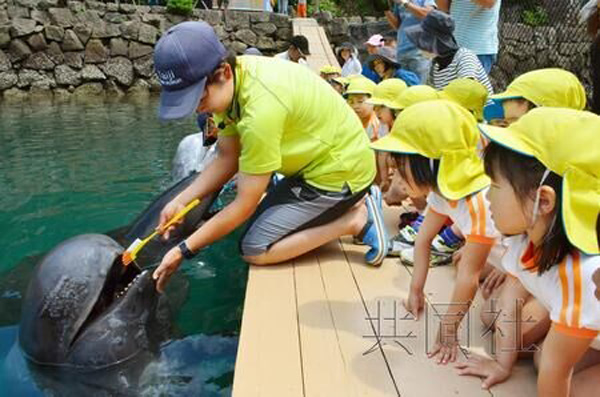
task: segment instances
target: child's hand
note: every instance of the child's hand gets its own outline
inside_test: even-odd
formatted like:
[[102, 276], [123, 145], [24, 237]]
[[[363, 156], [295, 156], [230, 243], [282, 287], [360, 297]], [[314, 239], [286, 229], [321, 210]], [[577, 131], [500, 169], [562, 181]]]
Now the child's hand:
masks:
[[483, 378], [482, 387], [484, 389], [488, 389], [494, 385], [505, 381], [510, 375], [510, 370], [504, 368], [501, 364], [494, 360], [487, 358], [474, 356], [465, 362], [457, 363], [454, 367], [458, 369], [458, 374], [462, 376], [475, 376]]
[[506, 274], [495, 268], [494, 268], [485, 279], [481, 285], [482, 296], [486, 301], [490, 297], [493, 291], [502, 285], [506, 278]]
[[429, 358], [437, 357], [437, 363], [446, 365], [447, 363], [456, 361], [456, 357], [458, 352], [458, 343], [456, 325], [452, 324], [445, 325], [440, 322], [440, 328], [438, 332], [437, 341], [430, 353], [427, 354]]
[[419, 314], [422, 309], [423, 309], [424, 305], [424, 294], [422, 290], [411, 290], [407, 299], [402, 302], [407, 311], [409, 311], [415, 318], [415, 320], [418, 320]]

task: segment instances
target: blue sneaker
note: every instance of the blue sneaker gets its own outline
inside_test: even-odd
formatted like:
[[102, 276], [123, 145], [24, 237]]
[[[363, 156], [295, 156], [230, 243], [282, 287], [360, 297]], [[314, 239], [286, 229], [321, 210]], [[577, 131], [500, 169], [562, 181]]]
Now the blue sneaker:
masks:
[[363, 242], [371, 247], [365, 255], [365, 259], [368, 264], [375, 266], [379, 266], [386, 256], [389, 250], [389, 238], [386, 231], [383, 216], [383, 212], [381, 202], [381, 196], [378, 187], [372, 187], [371, 192], [366, 198], [366, 203], [368, 211], [368, 216], [367, 225], [365, 228], [365, 232], [362, 238]]

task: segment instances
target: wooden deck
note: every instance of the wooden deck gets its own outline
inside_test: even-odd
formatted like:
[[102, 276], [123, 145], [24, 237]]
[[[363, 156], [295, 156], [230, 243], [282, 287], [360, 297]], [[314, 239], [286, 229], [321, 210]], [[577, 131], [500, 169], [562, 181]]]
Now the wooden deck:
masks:
[[[250, 267], [233, 387], [234, 397], [393, 396], [532, 396], [536, 394], [535, 376], [532, 364], [527, 361], [520, 362], [509, 381], [488, 391], [483, 391], [478, 378], [457, 376], [453, 366], [439, 366], [425, 354], [432, 345], [439, 322], [436, 312], [444, 313], [454, 282], [454, 269], [450, 267], [432, 268], [425, 288], [428, 302], [426, 313], [417, 321], [408, 316], [401, 302], [407, 295], [412, 269], [401, 265], [397, 259], [387, 258], [379, 269], [364, 264], [365, 247], [353, 245], [350, 239], [344, 237], [289, 263], [270, 267]], [[324, 33], [313, 20], [295, 20], [293, 33], [306, 35], [311, 45], [310, 65], [315, 71], [325, 64], [337, 64]], [[469, 348], [461, 353], [460, 361], [470, 352], [484, 353], [491, 349], [491, 338], [480, 325], [479, 308], [476, 301], [461, 333], [461, 344]], [[395, 231], [399, 210], [385, 208], [389, 231]]]

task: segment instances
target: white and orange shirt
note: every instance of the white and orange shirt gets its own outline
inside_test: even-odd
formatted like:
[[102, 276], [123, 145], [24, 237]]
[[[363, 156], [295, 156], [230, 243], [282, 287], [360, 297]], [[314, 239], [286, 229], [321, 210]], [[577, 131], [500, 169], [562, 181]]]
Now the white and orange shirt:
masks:
[[458, 228], [467, 242], [472, 242], [493, 245], [493, 249], [488, 258], [488, 262], [499, 268], [501, 259], [504, 252], [504, 248], [501, 244], [501, 235], [496, 228], [492, 219], [488, 201], [486, 195], [489, 188], [486, 188], [478, 192], [470, 195], [463, 199], [455, 201], [448, 200], [435, 192], [430, 193], [427, 200], [428, 204], [428, 210], [450, 218]]
[[363, 126], [371, 142], [377, 141], [380, 137], [380, 127], [381, 123], [374, 111], [367, 123], [363, 123]]
[[600, 351], [600, 256], [589, 256], [578, 251], [569, 255], [559, 264], [552, 267], [539, 276], [534, 260], [534, 249], [526, 234], [507, 238], [503, 242], [508, 246], [502, 264], [506, 271], [520, 280], [523, 285], [550, 313], [550, 317], [558, 331], [572, 336], [593, 339], [592, 347]]

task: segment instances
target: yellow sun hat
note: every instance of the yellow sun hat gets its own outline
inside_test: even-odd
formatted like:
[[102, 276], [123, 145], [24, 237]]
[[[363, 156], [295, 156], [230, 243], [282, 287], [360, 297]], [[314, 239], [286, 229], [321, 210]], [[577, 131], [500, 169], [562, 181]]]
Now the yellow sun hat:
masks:
[[397, 101], [400, 109], [405, 109], [413, 105], [421, 102], [433, 100], [440, 99], [439, 93], [433, 88], [429, 86], [425, 85], [416, 85], [407, 88], [400, 96]]
[[331, 65], [324, 65], [320, 70], [320, 74], [326, 74], [324, 75], [333, 74], [341, 74], [341, 68]]
[[596, 229], [596, 223], [600, 210], [600, 145], [598, 141], [600, 130], [600, 117], [589, 112], [573, 110], [573, 109], [541, 107], [530, 111], [518, 121], [506, 128], [495, 127], [487, 125], [480, 126], [486, 136], [498, 144], [525, 155], [534, 157], [549, 169], [563, 178], [562, 207], [563, 221], [569, 241], [580, 250], [589, 254], [600, 254]]
[[586, 106], [587, 99], [584, 87], [578, 78], [572, 73], [563, 69], [555, 68], [548, 68], [532, 71], [524, 74], [516, 78], [507, 88], [504, 92], [491, 96], [492, 100], [497, 103], [509, 99], [515, 99], [522, 98], [526, 99], [539, 107], [548, 107], [569, 108], [579, 110], [583, 110]]
[[489, 93], [486, 87], [478, 81], [470, 78], [459, 78], [449, 83], [440, 93], [440, 98], [450, 100], [459, 104], [474, 114], [478, 121], [483, 121], [483, 111], [488, 99]]
[[418, 154], [431, 159], [439, 159], [440, 163], [437, 181], [440, 193], [449, 200], [458, 200], [483, 189], [490, 184], [490, 178], [485, 175], [483, 161], [479, 156], [477, 146], [480, 138], [480, 134], [475, 117], [464, 108], [456, 103], [446, 100], [432, 100], [411, 106], [402, 112], [388, 135], [371, 144], [372, 148], [376, 150], [397, 153]]
[[355, 77], [350, 79], [344, 96], [346, 97], [349, 95], [358, 94], [362, 94], [372, 96], [374, 92], [376, 85], [373, 81], [363, 76], [359, 77]]
[[407, 89], [407, 84], [401, 79], [392, 78], [383, 81], [376, 86], [372, 97], [367, 102], [367, 103], [378, 106], [385, 106], [391, 109], [400, 109], [400, 105], [398, 101], [399, 96]]

